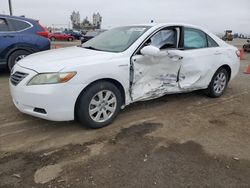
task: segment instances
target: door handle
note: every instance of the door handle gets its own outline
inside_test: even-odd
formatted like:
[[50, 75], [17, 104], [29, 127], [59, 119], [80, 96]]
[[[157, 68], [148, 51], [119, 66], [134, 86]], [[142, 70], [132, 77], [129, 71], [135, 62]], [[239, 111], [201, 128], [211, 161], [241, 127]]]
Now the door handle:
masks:
[[221, 55], [222, 53], [217, 51], [217, 52], [214, 53], [214, 55]]
[[183, 59], [183, 57], [176, 55], [170, 55], [169, 58], [175, 61], [177, 61]]

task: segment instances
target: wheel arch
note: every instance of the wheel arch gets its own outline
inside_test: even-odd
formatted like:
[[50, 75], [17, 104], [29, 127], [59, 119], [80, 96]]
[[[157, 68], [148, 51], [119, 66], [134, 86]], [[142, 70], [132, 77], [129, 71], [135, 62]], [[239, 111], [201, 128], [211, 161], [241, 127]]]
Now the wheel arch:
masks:
[[221, 66], [216, 70], [218, 70], [222, 68], [226, 69], [226, 70], [228, 73], [228, 78], [229, 76], [228, 81], [232, 80], [231, 79], [231, 75], [232, 71], [230, 66], [226, 64], [225, 64]]
[[16, 51], [19, 50], [24, 50], [32, 53], [37, 52], [39, 51], [38, 47], [35, 45], [33, 45], [25, 43], [20, 43], [18, 44], [12, 45], [7, 48], [5, 54], [6, 54], [5, 56], [6, 60], [10, 55], [11, 54]]
[[122, 105], [124, 105], [126, 101], [126, 97], [125, 90], [122, 84], [118, 81], [114, 79], [110, 78], [101, 78], [103, 79], [99, 79], [92, 82], [84, 88], [78, 96], [76, 102], [75, 101], [74, 111], [75, 120], [77, 118], [76, 116], [76, 112], [77, 106], [79, 103], [80, 98], [83, 93], [90, 87], [95, 84], [102, 81], [106, 81], [111, 83], [115, 85], [119, 90], [122, 96]]
[[9, 59], [13, 53], [17, 52], [15, 51], [20, 51], [21, 50], [26, 51], [32, 54], [33, 52], [34, 54], [37, 50], [32, 48], [26, 47], [13, 47], [15, 48], [11, 48], [8, 52], [7, 54], [6, 52], [6, 65], [8, 69]]
[[227, 85], [225, 87], [221, 93], [215, 93], [214, 90], [213, 81], [215, 77], [217, 72], [222, 69], [226, 70], [228, 74], [228, 79], [227, 83], [228, 85], [229, 80], [230, 82], [232, 70], [230, 66], [227, 64], [223, 64], [225, 65], [222, 65], [217, 69], [216, 70], [214, 73], [212, 78], [206, 90], [205, 89], [205, 94], [206, 92], [207, 96], [214, 98], [220, 97], [224, 92], [227, 86]]

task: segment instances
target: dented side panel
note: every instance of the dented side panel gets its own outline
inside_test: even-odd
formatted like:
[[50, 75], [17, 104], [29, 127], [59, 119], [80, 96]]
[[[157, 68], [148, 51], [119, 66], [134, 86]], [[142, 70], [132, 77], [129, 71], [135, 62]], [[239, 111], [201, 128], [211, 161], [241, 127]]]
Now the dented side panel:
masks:
[[192, 90], [198, 89], [207, 88], [211, 80], [213, 75], [219, 66], [222, 58], [220, 53], [216, 54], [216, 52], [217, 48], [206, 48], [204, 49], [199, 49], [187, 51], [183, 52], [185, 53], [185, 60], [184, 58], [180, 69], [180, 77], [185, 77], [185, 79], [180, 80], [179, 83], [179, 87], [184, 90], [189, 89], [194, 89]]
[[134, 74], [132, 86], [131, 95], [133, 101], [147, 100], [159, 97], [165, 95], [166, 93], [170, 93], [179, 92], [180, 89], [178, 85], [178, 72], [180, 68], [181, 64], [181, 60], [177, 58], [172, 57], [168, 55], [161, 57], [152, 57], [139, 55], [135, 55], [137, 56], [132, 57], [132, 61]]
[[168, 54], [164, 56], [164, 54], [160, 57], [150, 57], [139, 55], [132, 57], [133, 71], [133, 77], [131, 93], [131, 97], [133, 101], [147, 100], [160, 97], [166, 94], [175, 93], [185, 92], [194, 90], [207, 88], [211, 80], [213, 75], [217, 69], [221, 64], [223, 58], [221, 54], [216, 54], [216, 48], [192, 50], [183, 51], [179, 50], [175, 50], [167, 52], [163, 52]]

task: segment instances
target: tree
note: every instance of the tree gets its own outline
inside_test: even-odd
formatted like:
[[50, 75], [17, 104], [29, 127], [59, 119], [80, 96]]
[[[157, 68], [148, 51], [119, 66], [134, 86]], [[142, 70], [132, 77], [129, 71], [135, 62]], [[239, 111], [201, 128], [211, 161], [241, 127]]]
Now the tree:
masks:
[[93, 28], [91, 27], [93, 27], [91, 23], [88, 19], [88, 17], [86, 17], [83, 21], [81, 25], [82, 25], [82, 28], [88, 30]]
[[75, 29], [81, 29], [80, 19], [80, 15], [79, 11], [75, 12], [77, 11], [73, 11], [70, 17], [70, 19], [72, 23], [72, 28]]

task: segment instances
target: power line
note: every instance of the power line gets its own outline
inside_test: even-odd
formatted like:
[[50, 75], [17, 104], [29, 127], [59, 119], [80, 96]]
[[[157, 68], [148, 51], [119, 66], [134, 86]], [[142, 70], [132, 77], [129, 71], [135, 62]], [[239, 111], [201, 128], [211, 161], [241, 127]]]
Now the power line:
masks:
[[11, 17], [13, 15], [12, 8], [12, 4], [11, 0], [8, 0], [9, 4], [9, 10]]

